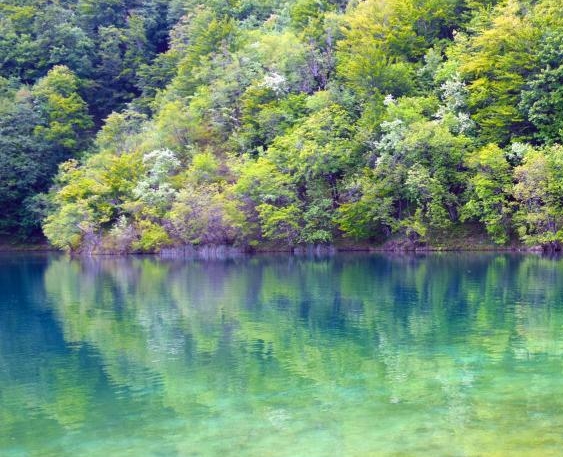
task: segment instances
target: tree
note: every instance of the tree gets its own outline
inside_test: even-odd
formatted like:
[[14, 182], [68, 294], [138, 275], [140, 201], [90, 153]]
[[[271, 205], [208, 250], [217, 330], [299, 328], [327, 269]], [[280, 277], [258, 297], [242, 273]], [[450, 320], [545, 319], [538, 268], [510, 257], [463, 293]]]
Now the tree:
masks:
[[[348, 170], [353, 169], [359, 159], [357, 146], [353, 140], [354, 129], [346, 112], [338, 105], [331, 105], [310, 116], [302, 123], [276, 139], [265, 153], [263, 163], [273, 167], [273, 171], [262, 178], [268, 188], [278, 180], [284, 183], [288, 191], [280, 195], [279, 190], [273, 193], [274, 198], [267, 198], [259, 194], [253, 197], [255, 208], [258, 211], [264, 235], [276, 239], [283, 238], [293, 243], [322, 243], [331, 241], [334, 234], [332, 218], [340, 199], [340, 182]], [[288, 220], [281, 224], [285, 216]]]
[[178, 65], [176, 77], [172, 83], [173, 90], [182, 96], [192, 96], [201, 81], [196, 72], [201, 69], [203, 59], [211, 60], [214, 56], [234, 50], [237, 33], [237, 26], [231, 18], [219, 15], [208, 8], [199, 5], [190, 16], [185, 16], [176, 27], [175, 34], [176, 47], [181, 46], [182, 52], [182, 57]]
[[418, 38], [405, 17], [399, 17], [398, 11], [394, 8], [393, 3], [380, 0], [370, 0], [359, 4], [347, 18], [347, 26], [344, 32], [344, 39], [338, 42], [337, 65], [338, 73], [349, 86], [358, 94], [361, 99], [365, 99], [382, 94], [390, 93], [396, 96], [405, 95], [411, 91], [413, 78], [413, 68], [408, 62], [412, 49], [421, 46], [422, 40]]
[[84, 149], [88, 143], [88, 137], [87, 133], [93, 126], [92, 120], [88, 113], [87, 105], [78, 93], [80, 81], [68, 67], [62, 66], [56, 66], [33, 87], [32, 93], [38, 104], [40, 112], [46, 122], [46, 126], [38, 125], [34, 134], [44, 136], [47, 140], [51, 141], [70, 153], [75, 153]]
[[176, 195], [176, 191], [168, 181], [168, 177], [173, 173], [178, 171], [180, 163], [173, 152], [167, 149], [150, 151], [143, 156], [143, 163], [147, 170], [145, 174], [137, 183], [132, 192], [136, 202], [142, 205], [141, 211], [146, 212], [156, 217], [163, 216], [170, 206]]
[[450, 37], [463, 3], [455, 0], [438, 0], [419, 2], [408, 0], [387, 1], [383, 0], [368, 0], [360, 3], [346, 15], [344, 38], [338, 44], [338, 69], [341, 76], [362, 98], [389, 93], [398, 96], [409, 94], [413, 90], [414, 68], [412, 63], [418, 60], [440, 39]]
[[510, 166], [503, 151], [498, 146], [491, 144], [472, 153], [466, 160], [466, 164], [475, 174], [469, 179], [468, 194], [468, 200], [462, 210], [462, 220], [467, 220], [474, 217], [483, 223], [492, 240], [499, 244], [505, 244], [509, 241], [511, 228], [511, 215], [512, 211], [510, 199], [512, 188], [512, 178]]
[[521, 97], [520, 107], [529, 120], [537, 128], [536, 138], [544, 143], [551, 143], [562, 140], [563, 134], [563, 67], [561, 63], [563, 58], [563, 34], [556, 30], [549, 31], [542, 37], [538, 59], [540, 71], [534, 75], [528, 83], [528, 87], [523, 90]]
[[563, 239], [563, 205], [561, 198], [563, 191], [563, 147], [557, 145], [551, 147], [529, 151], [524, 157], [523, 164], [515, 168], [514, 173], [516, 182], [513, 192], [518, 208], [514, 216], [515, 225], [522, 241], [530, 245], [537, 244], [559, 248]]
[[236, 201], [229, 198], [221, 191], [221, 187], [217, 184], [203, 183], [205, 184], [187, 186], [180, 190], [168, 216], [173, 226], [173, 235], [183, 243], [195, 245], [206, 245], [210, 244], [221, 245], [230, 245], [244, 240], [244, 215], [237, 207]]
[[380, 126], [381, 132], [372, 143], [367, 160], [371, 167], [349, 184], [346, 200], [339, 210], [337, 221], [345, 232], [355, 237], [375, 237], [401, 231], [414, 241], [419, 239], [425, 240], [430, 229], [442, 229], [458, 220], [462, 195], [465, 184], [463, 165], [464, 157], [472, 142], [466, 134], [472, 123], [464, 111], [464, 87], [459, 81], [453, 80], [441, 87], [442, 104], [436, 97], [406, 97], [397, 100], [388, 96], [385, 102], [387, 106], [386, 120]]
[[89, 157], [81, 166], [77, 160], [71, 160], [62, 164], [50, 194], [52, 210], [43, 222], [43, 230], [50, 243], [57, 247], [67, 250], [76, 250], [97, 251], [101, 249], [104, 230], [108, 230], [123, 222], [122, 216], [131, 218], [132, 214], [128, 204], [135, 199], [134, 190], [144, 170], [141, 154], [134, 152], [115, 155], [108, 151]]
[[520, 93], [524, 89], [526, 80], [537, 64], [537, 45], [541, 30], [534, 26], [527, 9], [521, 6], [517, 0], [509, 0], [496, 7], [490, 21], [484, 21], [476, 36], [468, 40], [458, 40], [461, 46], [459, 57], [463, 59], [460, 68], [462, 76], [470, 81], [469, 88], [470, 92], [469, 105], [475, 121], [480, 129], [480, 137], [483, 142], [505, 145], [512, 139], [518, 140], [527, 137], [530, 132], [530, 125], [518, 108]]
[[54, 144], [40, 135], [36, 135], [36, 129], [44, 124], [44, 120], [35, 108], [33, 98], [28, 90], [22, 89], [10, 98], [0, 99], [0, 199], [3, 203], [2, 216], [0, 220], [0, 233], [15, 235], [23, 238], [37, 233], [39, 222], [37, 216], [31, 213], [29, 205], [34, 194], [47, 190], [51, 177], [56, 171], [58, 162], [67, 158]]
[[88, 144], [84, 136], [92, 124], [85, 104], [78, 94], [79, 80], [67, 67], [55, 67], [30, 90], [23, 88], [4, 99], [0, 123], [0, 196], [5, 205], [3, 215], [0, 221], [0, 230], [22, 237], [35, 235], [38, 230], [41, 217], [34, 195], [47, 191], [57, 170], [58, 164], [76, 154]]

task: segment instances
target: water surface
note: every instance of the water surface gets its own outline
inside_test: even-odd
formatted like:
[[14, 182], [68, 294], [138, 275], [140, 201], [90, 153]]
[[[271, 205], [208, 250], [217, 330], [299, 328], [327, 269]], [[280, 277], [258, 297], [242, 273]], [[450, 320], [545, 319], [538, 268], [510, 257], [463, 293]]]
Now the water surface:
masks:
[[563, 448], [563, 261], [535, 256], [473, 254], [440, 254], [423, 256], [340, 255], [322, 259], [278, 256], [208, 261], [161, 260], [149, 257], [70, 259], [64, 256], [0, 255], [0, 455], [4, 457], [236, 456], [241, 457], [494, 456], [560, 456]]

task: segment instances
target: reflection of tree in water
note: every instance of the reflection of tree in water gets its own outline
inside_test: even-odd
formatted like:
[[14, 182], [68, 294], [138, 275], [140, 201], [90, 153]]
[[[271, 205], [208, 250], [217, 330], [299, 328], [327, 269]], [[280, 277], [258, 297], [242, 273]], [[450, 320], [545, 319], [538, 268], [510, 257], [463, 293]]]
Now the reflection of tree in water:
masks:
[[[65, 366], [78, 371], [62, 375], [81, 388], [73, 397], [81, 398], [86, 409], [96, 410], [93, 393], [101, 376], [119, 393], [146, 403], [152, 415], [167, 413], [192, 419], [192, 427], [206, 437], [214, 435], [204, 424], [212, 417], [227, 432], [253, 434], [248, 417], [260, 417], [275, 430], [310, 423], [329, 430], [334, 446], [350, 433], [341, 417], [354, 417], [359, 432], [385, 436], [385, 431], [361, 429], [371, 422], [388, 423], [395, 434], [405, 426], [388, 420], [400, 411], [428, 424], [419, 428], [417, 434], [438, 433], [427, 439], [439, 441], [452, 432], [463, 442], [466, 424], [484, 417], [503, 422], [507, 413], [521, 413], [521, 404], [505, 404], [501, 412], [491, 413], [489, 405], [506, 397], [507, 382], [520, 389], [532, 414], [545, 406], [547, 392], [555, 392], [543, 370], [561, 368], [562, 339], [559, 333], [562, 324], [562, 262], [537, 256], [483, 255], [382, 256], [344, 255], [321, 259], [268, 256], [206, 262], [165, 260], [149, 257], [109, 257], [75, 260], [61, 258], [51, 261], [44, 277], [49, 310], [53, 310], [74, 359]], [[88, 367], [80, 365], [80, 351], [99, 354], [102, 375], [90, 368], [89, 382], [79, 382]], [[507, 379], [507, 367], [517, 369], [523, 360], [529, 365]], [[538, 368], [533, 390], [529, 385], [529, 369]], [[428, 425], [440, 417], [440, 433]], [[224, 416], [222, 411], [237, 411], [240, 416]], [[46, 379], [55, 375], [52, 366], [45, 371]], [[303, 425], [302, 433], [313, 433]]]
[[[6, 449], [24, 440], [28, 443], [41, 443], [46, 435], [59, 425], [70, 431], [86, 420], [95, 387], [100, 377], [98, 372], [80, 363], [84, 353], [79, 350], [57, 351], [65, 343], [59, 328], [52, 320], [50, 309], [39, 313], [34, 309], [44, 298], [43, 276], [49, 262], [45, 256], [29, 256], [12, 255], [2, 257], [0, 264], [0, 289], [2, 293], [0, 306], [0, 449]], [[41, 435], [34, 429], [20, 435], [26, 424], [42, 414], [51, 419], [44, 424]], [[22, 416], [22, 410], [27, 412]]]
[[232, 332], [232, 326], [243, 326], [249, 319], [264, 325], [268, 317], [277, 317], [276, 322], [300, 323], [299, 327], [339, 330], [347, 338], [386, 329], [386, 337], [398, 343], [405, 339], [430, 338], [447, 342], [456, 326], [467, 329], [469, 325], [489, 327], [492, 331], [508, 332], [515, 327], [505, 320], [512, 314], [503, 312], [503, 308], [512, 303], [541, 305], [560, 296], [562, 287], [556, 283], [560, 268], [557, 263], [539, 258], [500, 256], [464, 256], [396, 257], [359, 257], [310, 260], [295, 258], [256, 258], [226, 262], [198, 262], [162, 261], [151, 258], [109, 258], [53, 263], [45, 277], [48, 289], [63, 294], [61, 304], [71, 301], [91, 318], [102, 309], [112, 311], [102, 317], [104, 322], [124, 320], [135, 316], [137, 321], [122, 323], [146, 327], [148, 333], [162, 331], [161, 327], [170, 326], [191, 331], [185, 335], [218, 341], [218, 330], [224, 328]]

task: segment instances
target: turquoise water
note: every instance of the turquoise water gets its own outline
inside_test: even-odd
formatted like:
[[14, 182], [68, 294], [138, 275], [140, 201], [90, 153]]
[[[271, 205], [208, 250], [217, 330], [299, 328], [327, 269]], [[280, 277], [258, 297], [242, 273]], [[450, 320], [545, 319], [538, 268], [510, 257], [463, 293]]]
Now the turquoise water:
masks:
[[244, 457], [485, 456], [560, 456], [563, 452], [563, 261], [535, 256], [468, 254], [420, 256], [340, 255], [323, 259], [276, 256], [219, 261], [178, 261], [140, 257], [73, 260], [63, 256], [0, 256], [0, 453], [1, 457], [228, 456]]

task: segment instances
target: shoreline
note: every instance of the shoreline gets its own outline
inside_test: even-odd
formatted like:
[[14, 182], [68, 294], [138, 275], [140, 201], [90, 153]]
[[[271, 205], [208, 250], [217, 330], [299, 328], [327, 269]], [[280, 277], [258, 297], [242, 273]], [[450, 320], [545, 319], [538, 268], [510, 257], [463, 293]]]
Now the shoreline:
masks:
[[24, 245], [0, 245], [0, 253], [7, 253], [30, 252], [28, 253], [37, 252], [63, 252], [51, 246], [47, 245], [32, 245], [26, 244]]
[[[560, 251], [552, 249], [547, 249], [540, 246], [527, 246], [519, 245], [503, 246], [468, 244], [464, 246], [436, 246], [432, 245], [414, 246], [408, 246], [384, 243], [383, 245], [352, 244], [339, 245], [335, 244], [331, 245], [287, 246], [277, 246], [267, 245], [250, 248], [241, 248], [223, 245], [189, 246], [179, 246], [164, 248], [155, 252], [112, 252], [108, 251], [92, 252], [70, 252], [74, 256], [119, 256], [142, 255], [156, 255], [162, 257], [225, 257], [245, 255], [276, 253], [294, 255], [328, 255], [340, 253], [409, 253], [418, 254], [427, 253], [452, 252], [529, 253], [555, 253]], [[65, 251], [43, 244], [30, 244], [16, 245], [2, 244], [0, 248], [0, 253], [64, 253]]]

